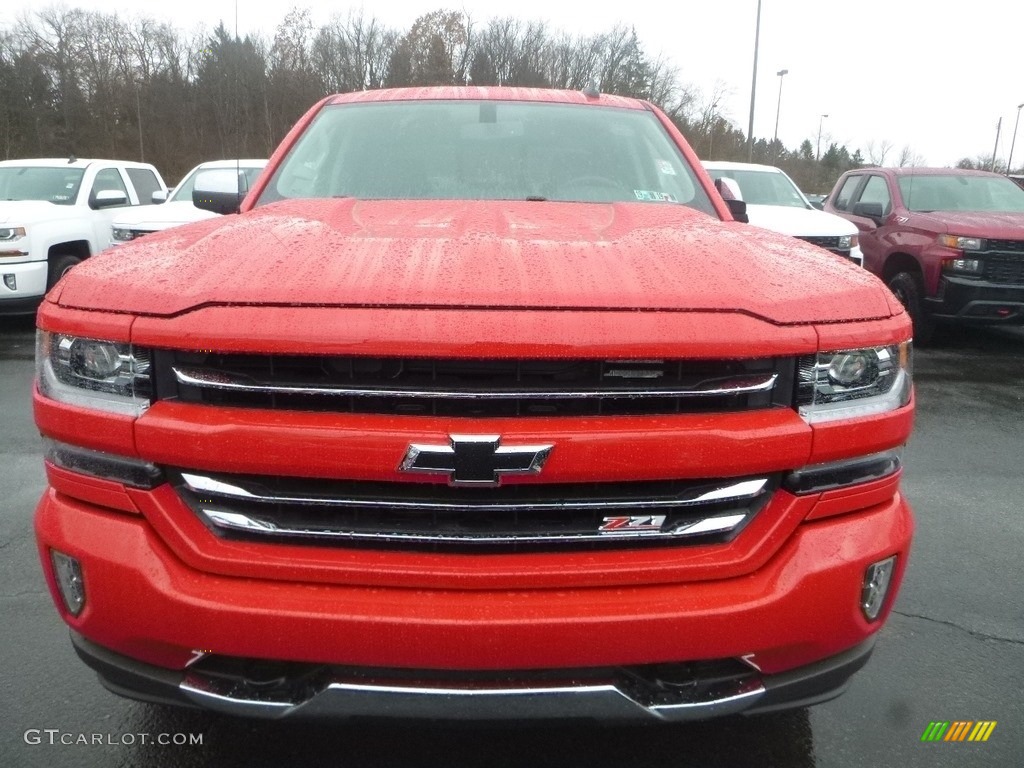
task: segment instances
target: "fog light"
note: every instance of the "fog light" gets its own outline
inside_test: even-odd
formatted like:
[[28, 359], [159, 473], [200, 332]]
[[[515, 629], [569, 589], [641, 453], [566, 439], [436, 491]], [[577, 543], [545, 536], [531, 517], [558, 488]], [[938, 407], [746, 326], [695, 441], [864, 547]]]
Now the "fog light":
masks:
[[861, 608], [866, 618], [870, 621], [876, 620], [882, 610], [890, 584], [896, 560], [896, 555], [868, 566], [865, 574], [861, 600]]
[[12, 291], [16, 291], [17, 287], [16, 274], [4, 274], [3, 277], [4, 283], [7, 288]]
[[79, 560], [52, 549], [50, 555], [58, 587], [67, 610], [74, 616], [78, 616], [84, 607], [85, 597], [84, 582]]

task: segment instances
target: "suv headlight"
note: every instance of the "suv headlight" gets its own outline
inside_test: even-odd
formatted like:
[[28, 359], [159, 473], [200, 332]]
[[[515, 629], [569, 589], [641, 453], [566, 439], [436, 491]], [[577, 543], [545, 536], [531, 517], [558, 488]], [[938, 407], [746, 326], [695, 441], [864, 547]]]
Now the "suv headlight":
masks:
[[859, 242], [859, 236], [856, 234], [851, 235], [839, 236], [838, 241], [838, 247], [842, 249], [850, 249], [857, 246]]
[[982, 238], [950, 235], [940, 235], [938, 238], [939, 243], [944, 246], [953, 249], [965, 251], [980, 251], [985, 249], [985, 242]]
[[798, 411], [805, 421], [812, 423], [867, 416], [898, 409], [909, 403], [912, 390], [912, 343], [908, 341], [901, 344], [830, 352], [820, 352], [816, 355], [801, 357], [799, 361], [797, 396]]
[[955, 259], [942, 259], [942, 268], [944, 272], [975, 276], [982, 275], [985, 269], [985, 263], [982, 259], [974, 258], [959, 258]]
[[39, 391], [45, 396], [61, 402], [138, 417], [149, 407], [152, 390], [150, 372], [150, 352], [130, 344], [85, 338], [39, 330], [37, 334], [36, 360]]

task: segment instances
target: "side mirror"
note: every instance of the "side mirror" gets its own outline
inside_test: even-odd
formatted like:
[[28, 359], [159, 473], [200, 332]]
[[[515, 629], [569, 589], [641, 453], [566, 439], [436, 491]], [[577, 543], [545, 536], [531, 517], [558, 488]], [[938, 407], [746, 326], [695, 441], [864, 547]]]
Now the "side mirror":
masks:
[[749, 218], [747, 214], [745, 201], [742, 198], [742, 193], [738, 184], [734, 179], [724, 177], [714, 178], [714, 186], [721, 196], [727, 205], [734, 220], [744, 223], [749, 223]]
[[879, 227], [883, 222], [883, 208], [881, 203], [877, 202], [859, 202], [854, 204], [852, 211], [852, 215], [868, 218], [874, 221]]
[[716, 189], [719, 193], [726, 201], [731, 200], [743, 201], [743, 195], [738, 183], [733, 179], [724, 177], [714, 179], [714, 184]]
[[824, 200], [811, 200], [810, 203], [812, 207], [818, 210], [824, 210]]
[[749, 218], [747, 212], [747, 206], [746, 201], [734, 199], [726, 199], [725, 201], [734, 219], [739, 222], [744, 223], [749, 223]]
[[90, 206], [94, 209], [99, 209], [129, 205], [126, 193], [121, 190], [102, 190], [95, 193], [90, 202]]
[[197, 175], [192, 194], [193, 204], [198, 208], [220, 214], [237, 213], [248, 188], [244, 174], [229, 168], [202, 171]]
[[154, 204], [161, 204], [167, 201], [169, 195], [168, 190], [164, 189], [154, 191], [151, 196], [151, 202]]

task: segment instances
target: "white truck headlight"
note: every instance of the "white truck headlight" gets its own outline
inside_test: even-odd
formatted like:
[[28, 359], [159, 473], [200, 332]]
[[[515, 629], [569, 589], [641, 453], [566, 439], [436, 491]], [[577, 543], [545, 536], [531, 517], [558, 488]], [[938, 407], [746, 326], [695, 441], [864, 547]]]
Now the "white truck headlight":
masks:
[[829, 352], [820, 352], [816, 355], [801, 357], [799, 363], [797, 393], [797, 405], [800, 415], [809, 423], [823, 422], [872, 415], [897, 409], [909, 403], [912, 390], [912, 343], [908, 341], [900, 344]]
[[77, 337], [40, 330], [37, 334], [36, 358], [38, 383], [41, 394], [55, 400], [88, 408], [94, 408], [138, 417], [149, 407], [152, 390], [150, 374], [150, 352], [130, 344]]
[[26, 236], [26, 229], [23, 227], [0, 227], [0, 242], [11, 242]]

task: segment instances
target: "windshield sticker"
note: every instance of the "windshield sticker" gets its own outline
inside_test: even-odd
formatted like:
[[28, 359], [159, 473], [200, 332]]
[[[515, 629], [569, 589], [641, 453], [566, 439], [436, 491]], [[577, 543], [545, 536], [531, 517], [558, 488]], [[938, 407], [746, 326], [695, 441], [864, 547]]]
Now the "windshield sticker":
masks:
[[665, 175], [669, 175], [676, 176], [676, 171], [671, 162], [664, 160], [659, 160], [657, 163], [660, 172]]
[[640, 201], [661, 202], [677, 202], [676, 198], [671, 193], [647, 190], [634, 190], [635, 198]]

